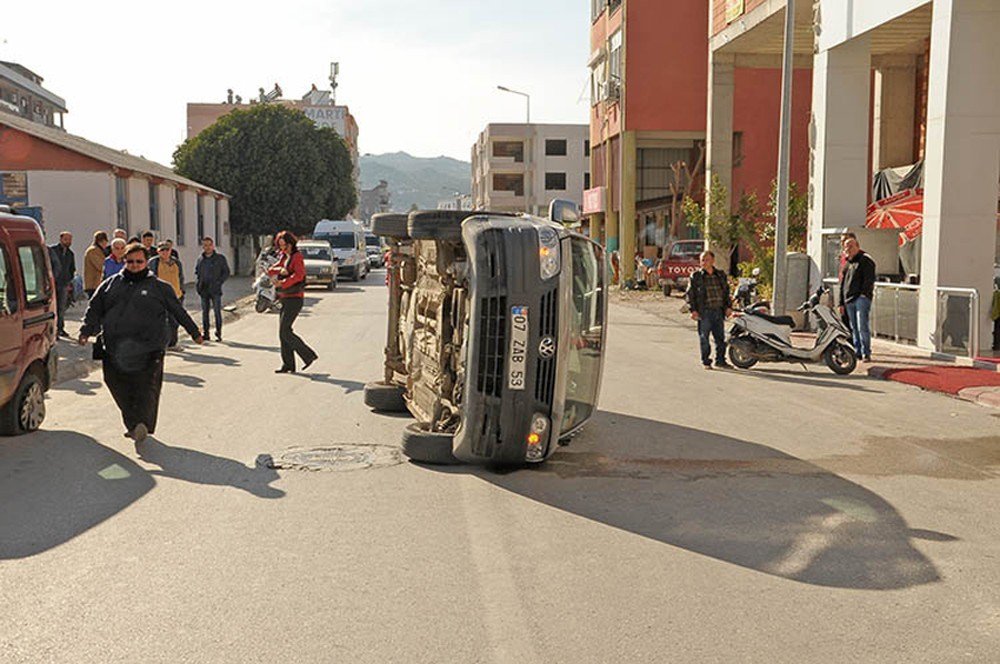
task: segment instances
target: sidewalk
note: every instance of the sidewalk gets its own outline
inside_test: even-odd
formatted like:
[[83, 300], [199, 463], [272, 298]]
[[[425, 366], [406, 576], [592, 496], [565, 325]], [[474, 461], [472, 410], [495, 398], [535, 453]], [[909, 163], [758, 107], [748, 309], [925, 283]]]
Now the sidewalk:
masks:
[[[60, 338], [57, 343], [57, 350], [59, 359], [57, 384], [85, 376], [101, 364], [92, 359], [92, 346], [81, 347], [76, 342], [87, 305], [86, 300], [81, 300], [69, 308], [66, 315], [66, 329], [72, 338]], [[245, 276], [234, 276], [225, 283], [223, 299], [224, 309], [223, 317], [224, 324], [239, 318], [238, 303], [242, 300], [251, 296], [253, 280]], [[187, 293], [184, 304], [188, 312], [200, 327], [201, 321], [200, 301], [191, 284]], [[186, 333], [180, 329], [181, 340], [186, 339]]]

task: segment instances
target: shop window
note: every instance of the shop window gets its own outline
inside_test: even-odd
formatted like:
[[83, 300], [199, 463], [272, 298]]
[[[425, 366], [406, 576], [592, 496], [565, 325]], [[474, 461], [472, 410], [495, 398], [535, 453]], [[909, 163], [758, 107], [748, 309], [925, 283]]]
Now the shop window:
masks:
[[546, 156], [567, 156], [567, 141], [564, 139], [546, 139], [545, 144], [545, 152]]
[[547, 172], [545, 175], [545, 187], [547, 191], [566, 191], [566, 181], [567, 183], [566, 173], [562, 172]]

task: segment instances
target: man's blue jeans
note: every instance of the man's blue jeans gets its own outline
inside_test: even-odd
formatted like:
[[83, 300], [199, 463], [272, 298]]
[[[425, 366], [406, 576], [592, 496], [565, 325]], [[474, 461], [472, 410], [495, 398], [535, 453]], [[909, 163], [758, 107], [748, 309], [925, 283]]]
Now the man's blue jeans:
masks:
[[846, 310], [850, 320], [854, 346], [857, 356], [862, 359], [871, 357], [871, 341], [870, 320], [871, 300], [865, 296], [860, 296], [855, 300], [846, 304]]
[[701, 312], [698, 322], [698, 330], [700, 341], [702, 363], [707, 366], [711, 364], [711, 356], [710, 337], [714, 337], [716, 350], [716, 365], [725, 364], [726, 358], [725, 321], [725, 311], [718, 309], [709, 309]]
[[201, 295], [203, 330], [205, 336], [208, 336], [210, 328], [210, 308], [214, 310], [217, 335], [221, 336], [222, 324], [222, 294], [206, 294]]

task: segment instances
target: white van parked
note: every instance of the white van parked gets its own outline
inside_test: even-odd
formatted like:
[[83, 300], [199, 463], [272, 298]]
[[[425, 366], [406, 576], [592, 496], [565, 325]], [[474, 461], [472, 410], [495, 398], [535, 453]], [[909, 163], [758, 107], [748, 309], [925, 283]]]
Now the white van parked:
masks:
[[365, 278], [370, 270], [366, 252], [365, 231], [362, 225], [356, 221], [342, 220], [323, 220], [317, 222], [311, 239], [328, 241], [339, 264], [339, 275], [357, 281]]

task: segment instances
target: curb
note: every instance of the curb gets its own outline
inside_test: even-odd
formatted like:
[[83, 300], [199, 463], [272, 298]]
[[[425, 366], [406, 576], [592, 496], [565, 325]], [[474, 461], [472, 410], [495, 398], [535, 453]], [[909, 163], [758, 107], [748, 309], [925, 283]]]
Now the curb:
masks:
[[[907, 385], [929, 392], [977, 404], [986, 407], [1000, 409], [1000, 388], [987, 386], [965, 388], [957, 394], [932, 390], [915, 385], [900, 382], [900, 384]], [[874, 366], [868, 369], [868, 376], [872, 378], [894, 382], [886, 374], [895, 368], [884, 366]]]
[[[101, 361], [86, 358], [68, 359], [60, 358], [58, 362], [57, 379], [54, 384], [58, 385], [85, 377], [95, 370], [101, 367]], [[242, 318], [245, 308], [253, 306], [256, 296], [250, 294], [223, 307], [223, 323], [226, 324], [234, 322]]]

